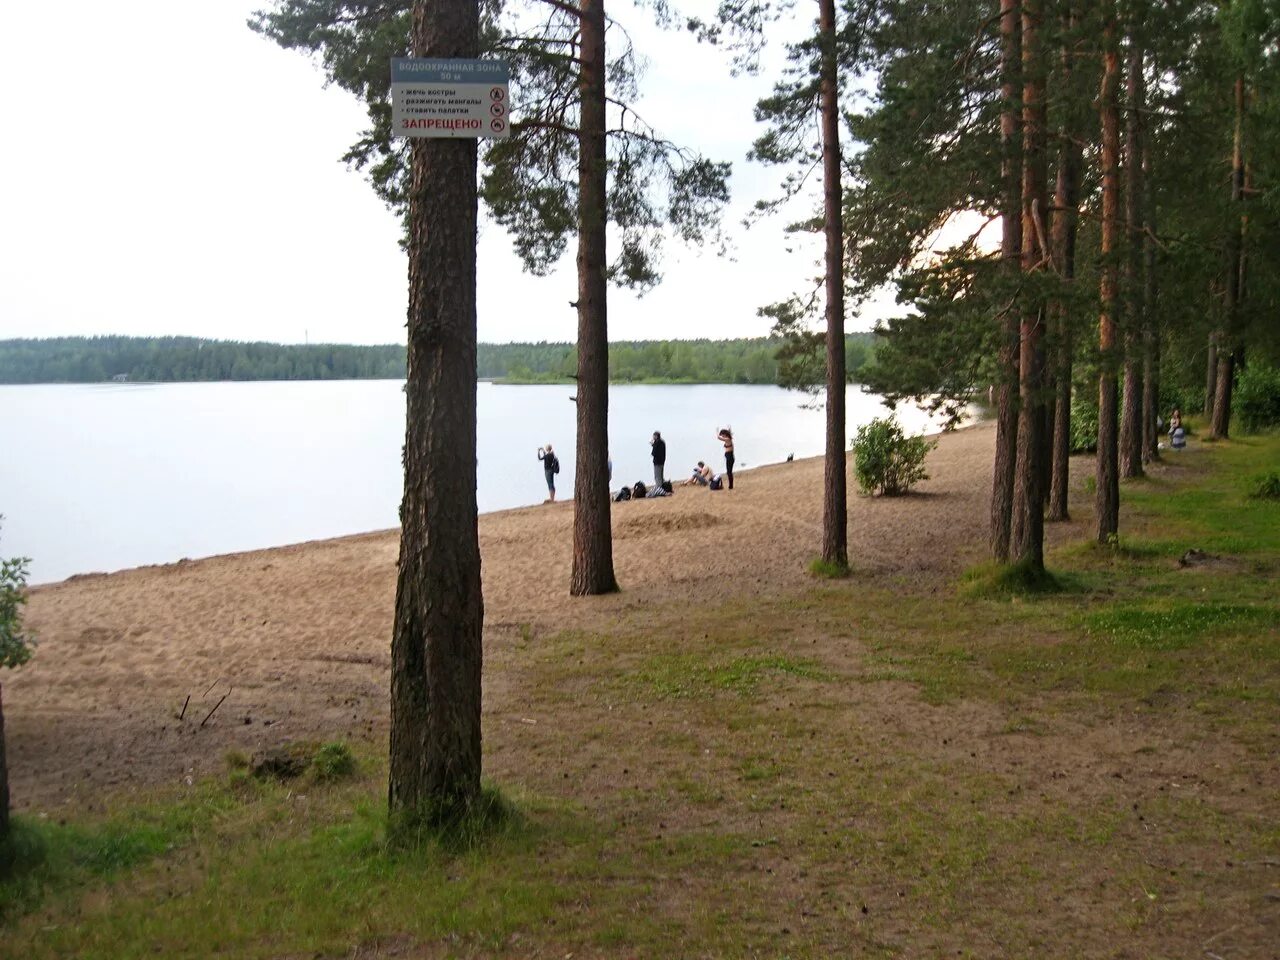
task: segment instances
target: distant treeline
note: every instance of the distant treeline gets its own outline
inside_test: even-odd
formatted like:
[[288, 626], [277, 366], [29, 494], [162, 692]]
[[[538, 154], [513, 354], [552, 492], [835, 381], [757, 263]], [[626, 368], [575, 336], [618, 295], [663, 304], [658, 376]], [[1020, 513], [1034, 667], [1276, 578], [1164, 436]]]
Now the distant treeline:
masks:
[[[363, 346], [322, 344], [296, 345], [204, 340], [186, 337], [144, 338], [108, 336], [0, 340], [0, 384], [89, 383], [116, 380], [161, 382], [263, 380], [398, 379], [406, 372], [406, 351], [403, 345]], [[727, 340], [629, 341], [610, 344], [610, 372], [613, 382], [648, 383], [720, 383], [769, 384], [778, 382], [777, 351], [784, 341], [774, 338]], [[576, 348], [570, 343], [479, 344], [477, 377], [517, 383], [565, 382], [576, 371]], [[846, 354], [851, 378], [870, 360], [873, 350], [873, 334], [859, 333], [846, 338]]]
[[[610, 379], [616, 383], [710, 383], [773, 384], [778, 382], [777, 354], [784, 341], [776, 337], [721, 340], [620, 341], [609, 344]], [[575, 345], [562, 343], [479, 345], [478, 376], [516, 383], [560, 382], [570, 380], [577, 366]], [[846, 355], [851, 375], [871, 358], [873, 334], [859, 333], [846, 338]]]
[[306, 380], [404, 378], [406, 365], [404, 346], [292, 345], [203, 340], [189, 337], [139, 338], [117, 336], [0, 340], [0, 383], [89, 383], [122, 379], [142, 381]]

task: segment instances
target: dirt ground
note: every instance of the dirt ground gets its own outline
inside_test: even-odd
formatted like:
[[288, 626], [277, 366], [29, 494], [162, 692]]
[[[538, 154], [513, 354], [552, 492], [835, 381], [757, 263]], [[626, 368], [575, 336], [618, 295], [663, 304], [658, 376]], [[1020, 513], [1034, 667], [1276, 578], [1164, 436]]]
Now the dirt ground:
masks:
[[[14, 804], [18, 811], [92, 800], [104, 788], [178, 781], [217, 771], [228, 748], [253, 750], [295, 737], [380, 737], [386, 724], [390, 634], [398, 540], [395, 530], [101, 575], [82, 576], [32, 590], [26, 620], [40, 644], [33, 662], [5, 679], [4, 690]], [[484, 515], [480, 521], [486, 627], [486, 711], [504, 715], [520, 658], [511, 656], [512, 639], [559, 629], [589, 630], [658, 609], [671, 611], [784, 592], [812, 581], [805, 568], [820, 546], [822, 461], [817, 458], [742, 472], [733, 492], [677, 487], [674, 497], [614, 504], [615, 563], [622, 593], [600, 598], [570, 599], [572, 503], [560, 503]], [[994, 430], [981, 424], [943, 437], [927, 463], [932, 477], [903, 499], [850, 497], [850, 557], [859, 577], [939, 580], [980, 558], [986, 530]]]

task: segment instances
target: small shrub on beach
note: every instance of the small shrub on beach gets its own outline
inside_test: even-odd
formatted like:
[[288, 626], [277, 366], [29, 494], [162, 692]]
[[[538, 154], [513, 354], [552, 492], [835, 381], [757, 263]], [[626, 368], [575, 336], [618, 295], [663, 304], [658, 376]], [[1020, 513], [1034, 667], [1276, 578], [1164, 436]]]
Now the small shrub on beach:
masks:
[[317, 780], [323, 782], [334, 781], [346, 778], [354, 774], [356, 767], [355, 759], [350, 749], [344, 742], [330, 742], [319, 747], [312, 761], [312, 769]]
[[912, 485], [929, 477], [923, 465], [928, 454], [938, 443], [922, 437], [907, 437], [894, 417], [884, 419], [877, 418], [859, 428], [852, 444], [855, 456], [855, 473], [860, 489], [867, 494], [899, 495], [908, 491]]

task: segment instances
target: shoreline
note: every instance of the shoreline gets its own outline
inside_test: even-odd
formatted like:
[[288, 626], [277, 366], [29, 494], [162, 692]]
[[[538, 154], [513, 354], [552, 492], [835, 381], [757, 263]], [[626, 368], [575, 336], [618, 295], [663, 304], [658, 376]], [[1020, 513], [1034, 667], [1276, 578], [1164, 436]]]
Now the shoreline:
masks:
[[[185, 556], [177, 559], [108, 570], [92, 570], [73, 573], [59, 580], [43, 581], [29, 584], [27, 589], [32, 594], [71, 583], [105, 579], [137, 571], [165, 571], [214, 560], [262, 555], [277, 551], [294, 549], [339, 542], [386, 536], [397, 533], [400, 527], [392, 526], [337, 535], [195, 556]], [[478, 513], [478, 518], [499, 517], [548, 507], [561, 508], [574, 502], [571, 496], [553, 503], [537, 502]], [[735, 477], [777, 467], [807, 465], [825, 460], [825, 453], [809, 457], [763, 463], [735, 469]], [[950, 431], [942, 430], [920, 435], [935, 440], [971, 429], [986, 421], [982, 416], [976, 416]], [[859, 495], [853, 481], [850, 492], [851, 499]], [[681, 480], [672, 480], [676, 490], [680, 488]]]
[[[13, 792], [17, 810], [94, 802], [103, 790], [179, 782], [217, 772], [227, 749], [254, 752], [290, 738], [377, 740], [386, 733], [389, 660], [400, 538], [396, 528], [75, 578], [31, 588], [25, 624], [41, 642], [35, 658], [3, 679]], [[815, 587], [808, 567], [821, 545], [823, 457], [753, 468], [734, 491], [686, 491], [674, 497], [620, 503], [612, 510], [613, 558], [620, 592], [570, 600], [573, 510], [514, 508], [482, 515], [479, 521], [484, 603], [485, 703], [492, 724], [522, 709], [512, 690], [537, 638], [604, 633], [622, 623], [644, 630], [685, 611], [762, 601]], [[988, 423], [944, 436], [925, 464], [931, 475], [910, 494], [895, 498], [849, 497], [849, 554], [858, 580], [911, 586], [949, 578], [983, 557], [994, 431]], [[213, 698], [231, 691], [215, 722], [194, 730], [173, 720], [188, 695], [197, 703], [214, 686]], [[1054, 539], [1072, 531], [1055, 525]]]

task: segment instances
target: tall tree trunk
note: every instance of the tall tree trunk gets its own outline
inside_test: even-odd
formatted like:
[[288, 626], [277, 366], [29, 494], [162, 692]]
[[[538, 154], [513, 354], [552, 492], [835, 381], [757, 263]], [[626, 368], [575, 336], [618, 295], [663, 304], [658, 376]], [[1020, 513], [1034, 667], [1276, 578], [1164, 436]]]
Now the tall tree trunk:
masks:
[[1144, 281], [1143, 368], [1144, 401], [1143, 434], [1144, 459], [1148, 461], [1158, 460], [1160, 431], [1157, 424], [1160, 401], [1160, 340], [1156, 301], [1157, 284], [1156, 277], [1156, 250], [1154, 239], [1156, 223], [1152, 184], [1151, 150], [1149, 144], [1144, 137], [1142, 162], [1144, 191], [1143, 277]]
[[1218, 351], [1218, 332], [1215, 330], [1210, 332], [1208, 339], [1207, 351], [1206, 384], [1203, 414], [1207, 421], [1212, 422], [1214, 403], [1217, 391]]
[[[1021, 310], [1019, 414], [1017, 427], [1016, 460], [1011, 533], [1011, 560], [1043, 570], [1043, 465], [1044, 398], [1042, 392], [1044, 301], [1039, 294], [1025, 295]], [[1021, 255], [1023, 276], [1045, 270], [1043, 219], [1046, 203], [1044, 72], [1039, 35], [1043, 12], [1042, 0], [1023, 0], [1021, 16], [1022, 34], [1021, 58], [1023, 71], [1022, 234]]]
[[844, 567], [848, 564], [847, 529], [846, 377], [845, 360], [842, 202], [839, 127], [840, 118], [837, 81], [835, 0], [819, 0], [819, 28], [822, 51], [820, 82], [824, 203], [827, 378], [826, 389], [826, 446], [824, 466], [824, 499], [822, 557], [825, 562]]
[[[1053, 305], [1055, 324], [1054, 366], [1055, 372], [1054, 422], [1047, 521], [1068, 521], [1069, 461], [1071, 447], [1072, 335], [1071, 314], [1063, 300]], [[1060, 134], [1051, 241], [1055, 268], [1062, 282], [1073, 284], [1074, 276], [1081, 158], [1080, 137], [1072, 107], [1067, 105]], [[1074, 85], [1074, 38], [1077, 22], [1074, 6], [1069, 5], [1063, 24], [1064, 45], [1061, 53], [1062, 87], [1070, 92]]]
[[1118, 307], [1118, 273], [1116, 258], [1119, 229], [1119, 114], [1117, 99], [1120, 69], [1117, 46], [1115, 0], [1106, 0], [1105, 6], [1103, 74], [1100, 93], [1102, 209], [1099, 338], [1100, 357], [1098, 442], [1097, 446], [1095, 507], [1097, 541], [1107, 543], [1118, 533], [1119, 499], [1117, 455], [1116, 314]]
[[4, 877], [10, 866], [10, 796], [8, 778], [2, 695], [2, 688], [0, 688], [0, 878]]
[[1145, 319], [1142, 279], [1142, 198], [1143, 194], [1142, 163], [1143, 124], [1141, 113], [1144, 106], [1143, 57], [1136, 24], [1130, 30], [1126, 83], [1126, 122], [1125, 151], [1126, 263], [1127, 319], [1124, 332], [1124, 361], [1123, 402], [1119, 446], [1120, 474], [1123, 478], [1143, 477], [1143, 413], [1142, 348]]
[[605, 14], [603, 0], [581, 0], [579, 177], [578, 312], [577, 451], [575, 477], [573, 560], [570, 591], [573, 596], [603, 594], [618, 590], [613, 564], [608, 468], [608, 369], [606, 247], [606, 97]]
[[[481, 761], [482, 601], [476, 501], [476, 346], [477, 141], [473, 139], [413, 139], [409, 218], [409, 275], [407, 403], [404, 494], [400, 512], [402, 529], [392, 647], [389, 809], [396, 828], [448, 824], [467, 811], [480, 792]], [[477, 0], [416, 0], [413, 10], [412, 45], [416, 57], [476, 57], [479, 21]]]
[[[1020, 6], [1017, 0], [1000, 0], [1001, 76], [1002, 218], [1001, 260], [1011, 298], [1021, 269], [1021, 173], [1018, 102], [1019, 96], [1018, 78], [1021, 64], [1021, 39]], [[998, 562], [1009, 560], [1017, 447], [1020, 319], [1012, 299], [1003, 309], [999, 320], [1001, 336], [998, 361], [996, 448], [994, 461], [990, 535], [992, 554]]]
[[[1222, 337], [1218, 345], [1215, 389], [1209, 437], [1225, 440], [1229, 435], [1233, 386], [1239, 335], [1239, 308], [1242, 295], [1243, 249], [1245, 218], [1241, 214], [1228, 233], [1226, 283]], [[1234, 208], [1238, 209], [1244, 198], [1245, 168], [1243, 134], [1245, 99], [1244, 78], [1237, 77], [1234, 88], [1235, 116], [1231, 197]]]

